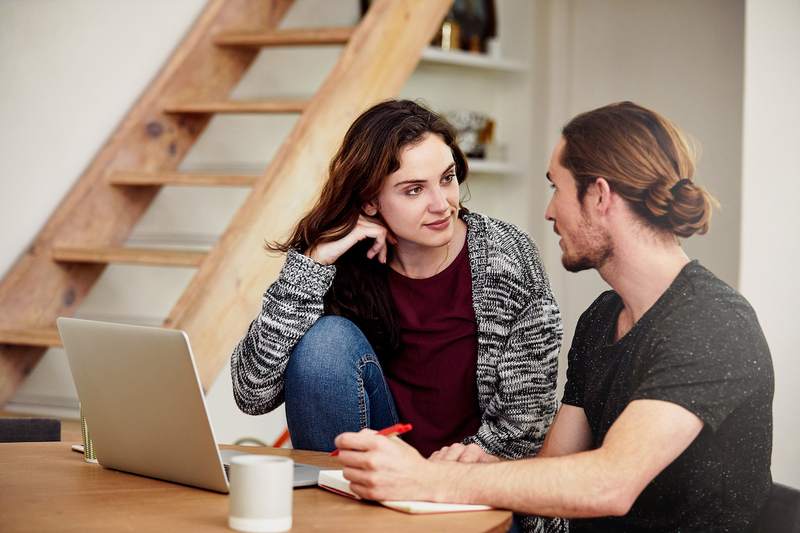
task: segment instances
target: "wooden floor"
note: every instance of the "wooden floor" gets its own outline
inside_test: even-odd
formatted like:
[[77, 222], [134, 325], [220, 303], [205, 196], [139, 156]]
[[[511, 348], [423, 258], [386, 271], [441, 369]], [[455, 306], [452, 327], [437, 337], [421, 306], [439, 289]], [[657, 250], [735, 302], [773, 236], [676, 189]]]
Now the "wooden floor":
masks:
[[[79, 420], [71, 419], [61, 419], [61, 442], [81, 443], [82, 440]], [[0, 411], [0, 417], [9, 418], [46, 418], [39, 415], [30, 415], [13, 412]]]

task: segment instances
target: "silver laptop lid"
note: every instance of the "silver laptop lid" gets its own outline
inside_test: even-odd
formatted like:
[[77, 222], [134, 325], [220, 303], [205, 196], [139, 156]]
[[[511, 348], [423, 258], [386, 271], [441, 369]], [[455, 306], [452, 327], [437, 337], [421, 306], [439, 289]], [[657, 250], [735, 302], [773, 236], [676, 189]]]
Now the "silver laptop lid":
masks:
[[221, 492], [228, 492], [228, 486], [213, 430], [210, 424], [202, 391], [187, 336], [183, 331], [67, 318], [61, 317], [57, 323], [99, 463], [106, 467]]

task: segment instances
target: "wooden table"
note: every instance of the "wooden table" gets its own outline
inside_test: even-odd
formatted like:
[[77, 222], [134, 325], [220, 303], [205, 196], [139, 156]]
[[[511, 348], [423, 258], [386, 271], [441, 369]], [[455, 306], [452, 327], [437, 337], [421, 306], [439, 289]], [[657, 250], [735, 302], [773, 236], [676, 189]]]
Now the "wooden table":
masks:
[[[89, 531], [227, 531], [228, 499], [226, 495], [115, 471], [84, 462], [81, 454], [73, 452], [67, 442], [0, 444], [0, 529], [4, 532]], [[293, 532], [316, 532], [333, 531], [338, 533], [387, 531], [418, 532], [505, 532], [511, 524], [511, 512], [498, 511], [412, 516], [387, 509], [379, 505], [356, 501], [316, 488], [304, 488], [294, 490]], [[337, 468], [337, 461], [324, 453], [247, 447], [248, 452], [291, 456], [296, 461], [323, 467]]]

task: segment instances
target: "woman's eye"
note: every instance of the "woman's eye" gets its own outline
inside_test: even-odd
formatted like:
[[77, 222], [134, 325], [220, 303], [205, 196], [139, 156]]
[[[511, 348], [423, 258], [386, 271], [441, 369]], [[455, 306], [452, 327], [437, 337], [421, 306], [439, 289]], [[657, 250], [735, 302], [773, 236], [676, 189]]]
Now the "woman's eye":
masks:
[[450, 174], [442, 177], [442, 182], [445, 183], [449, 184], [449, 183], [453, 182], [456, 177], [455, 174]]
[[422, 187], [417, 186], [407, 190], [406, 194], [410, 196], [415, 196], [419, 195], [422, 191]]

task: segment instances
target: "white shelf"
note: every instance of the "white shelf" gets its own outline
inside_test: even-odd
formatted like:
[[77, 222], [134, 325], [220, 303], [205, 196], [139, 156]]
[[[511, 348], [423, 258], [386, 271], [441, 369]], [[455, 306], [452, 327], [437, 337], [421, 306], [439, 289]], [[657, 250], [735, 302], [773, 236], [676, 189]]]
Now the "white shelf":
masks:
[[518, 61], [508, 59], [492, 57], [484, 54], [461, 51], [447, 51], [434, 47], [428, 47], [422, 52], [421, 62], [444, 64], [511, 72], [523, 72], [527, 70], [527, 66], [523, 63]]
[[517, 174], [520, 170], [508, 162], [502, 161], [479, 159], [468, 159], [469, 172], [476, 174]]

